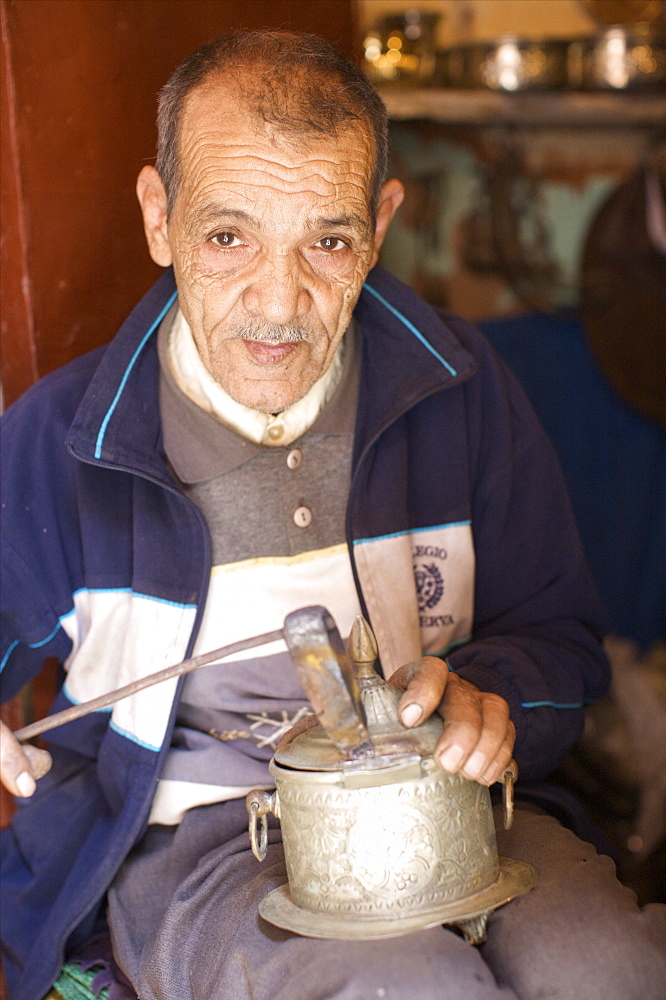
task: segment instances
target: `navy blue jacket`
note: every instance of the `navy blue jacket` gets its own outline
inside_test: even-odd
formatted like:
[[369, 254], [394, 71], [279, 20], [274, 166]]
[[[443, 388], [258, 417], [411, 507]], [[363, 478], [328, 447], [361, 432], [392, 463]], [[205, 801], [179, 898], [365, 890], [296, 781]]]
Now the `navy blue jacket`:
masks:
[[[554, 453], [516, 382], [477, 330], [456, 317], [439, 315], [407, 288], [377, 267], [369, 276], [354, 313], [363, 332], [362, 368], [347, 526], [349, 550], [361, 604], [377, 635], [385, 673], [424, 651], [445, 655], [451, 668], [482, 689], [498, 693], [508, 701], [517, 732], [515, 752], [523, 781], [539, 781], [555, 768], [581, 732], [584, 705], [604, 694], [610, 678], [598, 641], [606, 625], [581, 550]], [[54, 711], [180, 660], [192, 648], [205, 601], [210, 565], [210, 539], [202, 515], [173, 478], [163, 450], [158, 403], [157, 326], [177, 296], [172, 273], [168, 270], [144, 298], [109, 345], [80, 358], [34, 385], [3, 417], [2, 696], [8, 699], [41, 670], [45, 657], [55, 656], [65, 669]], [[55, 765], [2, 834], [2, 939], [11, 1000], [40, 1000], [57, 975], [63, 956], [89, 939], [103, 917], [105, 892], [127, 853], [144, 832], [162, 763], [169, 746], [179, 688], [176, 682], [54, 730], [49, 738]]]

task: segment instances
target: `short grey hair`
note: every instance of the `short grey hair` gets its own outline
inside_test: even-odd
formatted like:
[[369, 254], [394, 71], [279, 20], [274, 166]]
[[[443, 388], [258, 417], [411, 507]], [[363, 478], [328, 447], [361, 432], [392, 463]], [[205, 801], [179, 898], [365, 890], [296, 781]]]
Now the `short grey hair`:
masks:
[[177, 68], [159, 94], [157, 168], [166, 191], [169, 214], [173, 207], [180, 184], [179, 137], [184, 104], [189, 93], [211, 77], [235, 67], [252, 66], [257, 70], [250, 82], [241, 83], [238, 76], [233, 82], [258, 117], [284, 133], [307, 135], [324, 134], [335, 135], [339, 130], [359, 124], [368, 130], [374, 146], [375, 159], [370, 188], [370, 210], [374, 219], [380, 190], [385, 178], [388, 158], [388, 122], [386, 109], [377, 92], [360, 68], [333, 46], [318, 36], [279, 29], [266, 29], [257, 31], [233, 31], [202, 45]]

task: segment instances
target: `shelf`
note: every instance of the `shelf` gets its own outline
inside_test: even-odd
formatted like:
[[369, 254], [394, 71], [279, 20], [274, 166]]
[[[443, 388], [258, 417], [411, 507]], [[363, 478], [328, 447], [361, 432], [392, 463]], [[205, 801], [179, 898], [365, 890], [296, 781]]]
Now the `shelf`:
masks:
[[506, 94], [480, 90], [412, 89], [385, 86], [378, 88], [388, 110], [390, 118], [397, 121], [424, 120], [450, 124], [486, 126], [495, 125], [593, 127], [652, 127], [662, 125], [666, 119], [666, 94], [554, 92]]

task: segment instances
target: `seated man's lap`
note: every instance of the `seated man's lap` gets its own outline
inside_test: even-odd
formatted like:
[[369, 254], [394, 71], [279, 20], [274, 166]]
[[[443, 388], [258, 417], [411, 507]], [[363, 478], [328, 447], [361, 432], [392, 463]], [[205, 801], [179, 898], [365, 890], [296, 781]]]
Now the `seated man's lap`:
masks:
[[384, 941], [326, 941], [296, 936], [264, 922], [257, 913], [260, 899], [287, 879], [278, 828], [270, 830], [268, 857], [262, 865], [249, 852], [244, 804], [235, 802], [193, 810], [178, 828], [152, 830], [128, 860], [108, 896], [115, 957], [143, 1000], [368, 1000], [373, 996], [393, 1000], [531, 1000], [545, 996], [567, 1000], [660, 1000], [666, 993], [666, 907], [639, 909], [631, 892], [616, 883], [613, 864], [549, 817], [517, 809], [513, 830], [497, 832], [500, 854], [534, 863], [540, 873], [537, 888], [491, 915], [486, 945], [474, 949], [452, 930], [438, 928]]
[[640, 909], [634, 893], [616, 880], [614, 862], [577, 837], [551, 817], [518, 808], [512, 829], [506, 832], [497, 825], [499, 853], [534, 864], [540, 874], [535, 890], [497, 910], [490, 919], [488, 940], [480, 951], [498, 980], [511, 986], [520, 998], [547, 997], [577, 1000], [662, 1000], [666, 995], [666, 905], [651, 905]]

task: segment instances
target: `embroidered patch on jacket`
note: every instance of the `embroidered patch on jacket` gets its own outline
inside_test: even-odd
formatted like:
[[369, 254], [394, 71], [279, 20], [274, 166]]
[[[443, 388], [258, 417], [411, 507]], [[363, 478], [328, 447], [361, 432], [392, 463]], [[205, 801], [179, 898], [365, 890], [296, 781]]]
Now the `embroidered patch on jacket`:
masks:
[[379, 647], [383, 670], [389, 675], [400, 666], [419, 655], [440, 655], [453, 644], [466, 640], [470, 634], [473, 620], [475, 559], [471, 523], [465, 520], [359, 540], [353, 544], [359, 580]]
[[454, 624], [454, 620], [451, 614], [427, 614], [438, 607], [445, 593], [444, 563], [448, 556], [447, 550], [442, 546], [416, 544], [413, 549], [413, 570], [417, 594], [417, 598], [421, 628], [444, 627]]

